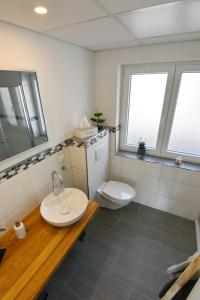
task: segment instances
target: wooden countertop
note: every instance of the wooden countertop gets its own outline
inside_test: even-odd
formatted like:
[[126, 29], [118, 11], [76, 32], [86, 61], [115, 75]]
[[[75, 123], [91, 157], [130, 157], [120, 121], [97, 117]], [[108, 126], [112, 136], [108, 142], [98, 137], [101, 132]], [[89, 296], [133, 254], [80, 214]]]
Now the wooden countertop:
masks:
[[48, 224], [42, 219], [38, 207], [24, 219], [25, 226], [27, 230], [27, 234], [26, 238], [22, 240], [18, 240], [12, 230], [9, 231], [0, 238], [0, 247], [3, 247], [7, 249], [6, 253], [0, 266], [0, 299], [5, 300], [12, 300], [16, 299], [21, 300], [28, 300], [35, 299], [48, 281], [48, 280], [60, 264], [65, 256], [69, 251], [99, 207], [97, 203], [92, 201], [89, 204], [85, 215], [76, 223], [68, 227], [58, 228]]

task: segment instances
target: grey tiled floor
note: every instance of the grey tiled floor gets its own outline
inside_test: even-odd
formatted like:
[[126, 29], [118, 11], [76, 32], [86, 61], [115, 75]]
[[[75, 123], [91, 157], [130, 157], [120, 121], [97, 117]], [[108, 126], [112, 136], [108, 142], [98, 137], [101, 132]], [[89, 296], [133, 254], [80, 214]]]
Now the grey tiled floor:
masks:
[[153, 300], [158, 299], [158, 293], [164, 284], [170, 279], [165, 271], [168, 266], [180, 262], [185, 259], [196, 251], [196, 246], [194, 225], [191, 221], [144, 206], [132, 202], [130, 205], [119, 210], [112, 211], [101, 208], [86, 230], [87, 234], [86, 238], [83, 243], [78, 241], [73, 248], [53, 277], [46, 288], [49, 293], [49, 300], [76, 300], [81, 299], [90, 300]]

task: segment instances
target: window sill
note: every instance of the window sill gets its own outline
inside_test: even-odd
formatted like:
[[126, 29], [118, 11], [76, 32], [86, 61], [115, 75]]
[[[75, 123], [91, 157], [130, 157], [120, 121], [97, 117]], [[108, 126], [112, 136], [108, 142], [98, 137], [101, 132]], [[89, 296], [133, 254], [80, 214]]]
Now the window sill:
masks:
[[188, 162], [183, 161], [181, 165], [178, 165], [176, 164], [174, 159], [167, 158], [154, 156], [152, 155], [147, 155], [147, 154], [142, 158], [138, 157], [137, 153], [130, 152], [122, 150], [118, 150], [120, 151], [116, 152], [116, 155], [124, 157], [133, 159], [140, 160], [152, 163], [159, 163], [163, 165], [174, 167], [181, 169], [183, 169], [200, 172], [200, 164], [196, 163]]

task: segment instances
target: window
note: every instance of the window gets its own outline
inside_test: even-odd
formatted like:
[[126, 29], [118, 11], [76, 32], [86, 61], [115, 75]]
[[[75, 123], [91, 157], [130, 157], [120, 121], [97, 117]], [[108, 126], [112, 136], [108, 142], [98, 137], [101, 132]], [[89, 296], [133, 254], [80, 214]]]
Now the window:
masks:
[[146, 143], [147, 149], [147, 153], [167, 157], [174, 157], [181, 155], [189, 160], [200, 161], [200, 67], [194, 66], [175, 64], [171, 64], [140, 66], [135, 67], [131, 66], [124, 66], [122, 70], [121, 119], [121, 127], [120, 148], [124, 150], [133, 151], [137, 151], [138, 141], [142, 138]]

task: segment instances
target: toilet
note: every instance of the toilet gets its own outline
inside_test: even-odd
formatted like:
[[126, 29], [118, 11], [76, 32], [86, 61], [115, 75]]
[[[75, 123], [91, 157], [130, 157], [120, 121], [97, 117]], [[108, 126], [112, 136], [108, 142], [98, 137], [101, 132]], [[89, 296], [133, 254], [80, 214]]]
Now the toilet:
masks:
[[136, 193], [135, 189], [131, 186], [125, 183], [114, 181], [109, 181], [107, 182], [103, 182], [101, 186], [97, 189], [98, 201], [99, 202], [101, 207], [104, 207], [110, 209], [117, 209], [125, 206], [129, 204], [133, 200], [136, 195]]

